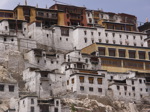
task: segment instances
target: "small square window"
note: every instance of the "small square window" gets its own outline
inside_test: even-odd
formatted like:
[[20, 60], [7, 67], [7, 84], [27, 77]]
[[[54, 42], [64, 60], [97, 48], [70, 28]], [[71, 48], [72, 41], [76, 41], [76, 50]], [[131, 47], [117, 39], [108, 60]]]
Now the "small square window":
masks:
[[98, 88], [98, 92], [102, 92], [102, 88]]
[[89, 87], [89, 91], [93, 91], [93, 87]]
[[14, 92], [14, 85], [9, 85], [9, 92]]
[[91, 32], [91, 35], [93, 35], [93, 32]]
[[84, 86], [80, 86], [80, 90], [83, 91], [84, 91]]

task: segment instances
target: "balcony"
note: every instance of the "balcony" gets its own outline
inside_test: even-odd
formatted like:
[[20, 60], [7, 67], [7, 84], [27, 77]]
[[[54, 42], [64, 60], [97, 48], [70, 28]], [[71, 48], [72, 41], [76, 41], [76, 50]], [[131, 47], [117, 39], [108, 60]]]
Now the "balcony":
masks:
[[99, 63], [99, 59], [96, 57], [91, 57], [91, 59], [90, 60], [92, 64], [98, 64]]

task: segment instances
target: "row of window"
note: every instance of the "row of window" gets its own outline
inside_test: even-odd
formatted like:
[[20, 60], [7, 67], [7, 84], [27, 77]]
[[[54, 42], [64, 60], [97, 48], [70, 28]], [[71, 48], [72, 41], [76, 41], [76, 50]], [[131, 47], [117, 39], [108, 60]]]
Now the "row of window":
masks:
[[[100, 47], [98, 48], [99, 54], [100, 55], [106, 55], [107, 50], [106, 52], [107, 49], [108, 51], [109, 56], [116, 56], [117, 51], [119, 54], [118, 53], [119, 57], [126, 57], [126, 54], [127, 50], [125, 49], [118, 49], [118, 50], [114, 48], [108, 48], [108, 49], [104, 47]], [[140, 51], [132, 50], [128, 50], [129, 59], [130, 58], [136, 58], [136, 52], [138, 52], [138, 58], [141, 59], [146, 59], [146, 51]], [[149, 53], [149, 60], [150, 58], [150, 51]]]
[[[62, 41], [62, 37], [60, 37], [60, 41]], [[66, 41], [68, 41], [68, 38], [66, 38]]]
[[[94, 91], [94, 88], [93, 87], [89, 87], [89, 91], [92, 92]], [[84, 86], [80, 86], [80, 91], [84, 91]], [[102, 88], [99, 88], [97, 89], [99, 93], [100, 91], [102, 94]]]
[[[94, 77], [88, 77], [88, 81], [90, 84], [94, 84]], [[83, 76], [79, 76], [79, 79], [80, 83], [84, 83], [85, 81], [85, 77]], [[102, 78], [97, 78], [97, 84], [102, 84]], [[74, 78], [72, 78], [71, 81], [72, 84], [74, 84]], [[67, 85], [69, 85], [69, 79], [67, 82]]]
[[[126, 95], [131, 96], [131, 93], [129, 91], [128, 95], [126, 91], [124, 94], [126, 96], [128, 96]], [[134, 98], [136, 95], [134, 92], [133, 94]], [[140, 94], [141, 99], [142, 97], [144, 96]], [[119, 94], [120, 95], [122, 95], [120, 91]]]
[[[84, 31], [84, 35], [87, 35], [87, 31]], [[115, 33], [112, 33], [112, 37], [115, 37]], [[129, 35], [126, 35], [126, 39], [129, 39]], [[136, 37], [137, 36], [133, 35], [133, 39], [136, 39]], [[143, 38], [142, 34], [140, 37], [141, 41]], [[108, 33], [105, 33], [105, 36], [108, 37]], [[94, 32], [91, 32], [92, 37], [94, 34]], [[98, 32], [99, 37], [101, 34], [101, 32]], [[120, 39], [122, 36], [120, 33], [119, 35]]]
[[[124, 86], [124, 90], [127, 91], [127, 86]], [[117, 90], [120, 90], [120, 86], [117, 86]], [[135, 91], [135, 87], [132, 87], [132, 91]], [[148, 88], [145, 88], [145, 91], [148, 92]], [[143, 91], [143, 88], [140, 88], [140, 91]]]
[[[9, 92], [14, 92], [15, 87], [13, 86], [15, 85], [10, 85], [8, 86]], [[0, 85], [0, 90], [1, 92], [5, 91], [5, 85], [1, 84]]]

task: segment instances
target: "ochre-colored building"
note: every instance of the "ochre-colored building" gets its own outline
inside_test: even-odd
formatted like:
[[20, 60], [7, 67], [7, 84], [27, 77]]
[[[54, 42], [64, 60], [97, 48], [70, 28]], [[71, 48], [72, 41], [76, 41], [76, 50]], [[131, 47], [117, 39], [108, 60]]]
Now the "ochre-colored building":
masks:
[[62, 18], [60, 21], [61, 21], [61, 25], [69, 26], [73, 25], [77, 26], [75, 25], [87, 26], [87, 23], [85, 11], [86, 8], [84, 7], [80, 7], [69, 5], [58, 4], [55, 4], [49, 8], [52, 9], [63, 11], [66, 13], [62, 14], [59, 14], [59, 19]]
[[50, 27], [52, 25], [61, 25], [59, 21], [61, 21], [62, 18], [59, 18], [58, 14], [59, 15], [60, 13], [60, 16], [63, 12], [62, 11], [54, 10], [43, 8], [37, 8], [32, 6], [22, 5], [18, 5], [14, 10], [15, 18], [19, 20], [25, 20], [29, 23], [35, 22], [36, 21], [42, 23], [42, 26], [45, 27]]
[[14, 11], [12, 10], [5, 10], [1, 9], [0, 12], [0, 20], [5, 19], [14, 19]]
[[84, 48], [83, 48], [81, 52], [87, 54], [95, 55], [99, 57], [101, 60], [101, 69], [106, 70], [108, 70], [110, 72], [126, 72], [131, 70], [132, 71], [146, 72], [150, 72], [150, 49], [146, 47], [139, 47], [131, 46], [121, 45], [117, 45], [101, 43], [96, 43]]

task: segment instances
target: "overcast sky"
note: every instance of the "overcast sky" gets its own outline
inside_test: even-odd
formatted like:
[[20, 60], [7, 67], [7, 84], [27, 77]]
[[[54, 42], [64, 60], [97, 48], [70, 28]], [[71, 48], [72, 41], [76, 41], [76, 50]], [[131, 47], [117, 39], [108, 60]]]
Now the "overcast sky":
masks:
[[[103, 9], [103, 11], [119, 13], [126, 13], [131, 14], [137, 16], [139, 22], [145, 22], [148, 17], [150, 22], [150, 0], [60, 0], [58, 1], [73, 5], [81, 6], [85, 6], [89, 9]], [[0, 9], [13, 9], [20, 3], [22, 5], [24, 5], [24, 2], [25, 0], [0, 0]], [[28, 1], [28, 5], [36, 6], [37, 3], [40, 8], [45, 8], [47, 4], [48, 7], [54, 4], [55, 2], [52, 0], [27, 0]]]

